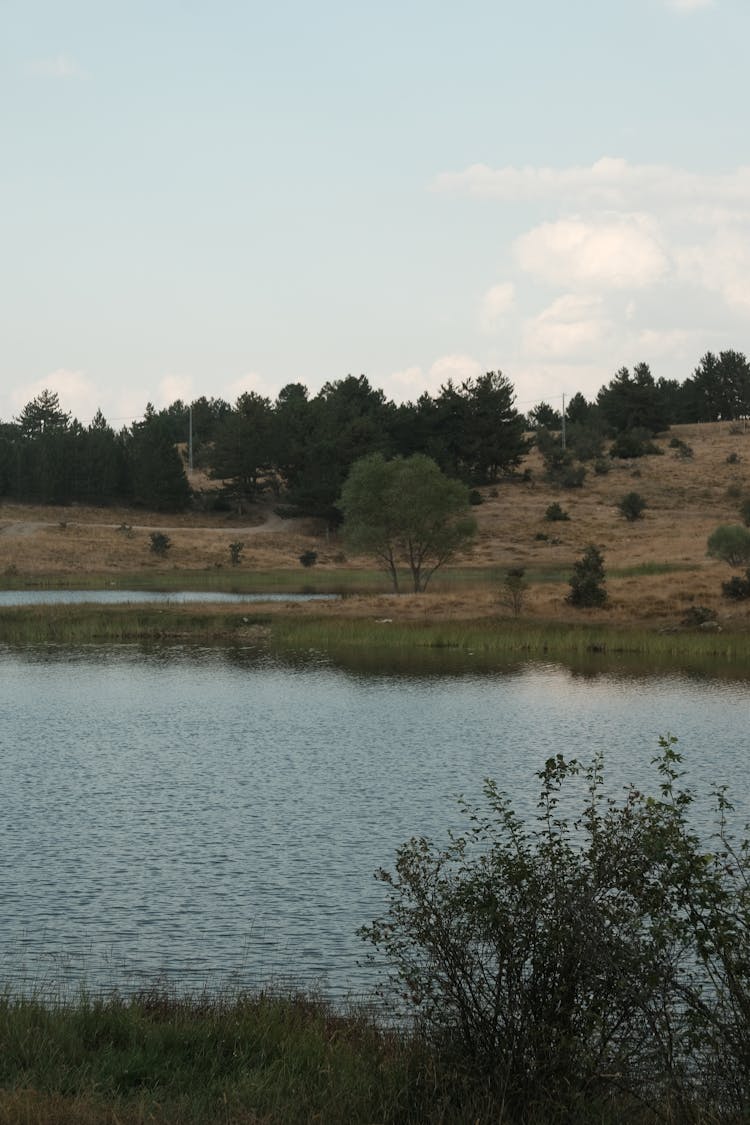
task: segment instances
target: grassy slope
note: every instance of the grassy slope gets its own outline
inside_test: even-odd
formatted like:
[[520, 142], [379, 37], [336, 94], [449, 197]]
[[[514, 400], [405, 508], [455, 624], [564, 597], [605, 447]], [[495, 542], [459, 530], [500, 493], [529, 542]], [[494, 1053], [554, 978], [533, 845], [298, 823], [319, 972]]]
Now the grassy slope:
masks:
[[[732, 433], [728, 423], [676, 427], [658, 441], [665, 455], [614, 463], [606, 476], [589, 475], [581, 490], [555, 490], [543, 482], [540, 461], [533, 451], [526, 460], [533, 473], [531, 484], [502, 483], [495, 489], [482, 489], [486, 502], [475, 510], [480, 527], [477, 543], [458, 568], [437, 577], [430, 593], [420, 598], [371, 596], [388, 590], [384, 579], [372, 571], [372, 560], [346, 557], [343, 544], [310, 523], [283, 524], [274, 519], [261, 530], [264, 511], [232, 519], [204, 514], [174, 516], [109, 510], [0, 507], [0, 584], [144, 584], [269, 590], [336, 587], [368, 593], [337, 605], [295, 608], [294, 615], [388, 617], [421, 622], [433, 618], [464, 620], [506, 615], [496, 594], [505, 567], [524, 565], [532, 582], [523, 617], [571, 624], [581, 620], [658, 629], [677, 625], [689, 604], [702, 604], [717, 610], [725, 630], [750, 628], [750, 605], [727, 602], [720, 597], [720, 583], [732, 573], [726, 565], [705, 558], [706, 538], [719, 523], [737, 521], [738, 495], [750, 495], [750, 433]], [[571, 565], [591, 541], [603, 548], [609, 576], [609, 609], [582, 613], [564, 605]], [[629, 524], [616, 511], [617, 500], [634, 489], [649, 503], [643, 520]], [[164, 561], [149, 552], [148, 528], [168, 529], [174, 545]], [[544, 511], [556, 499], [571, 514], [569, 522], [545, 522]], [[693, 459], [680, 458], [667, 442], [674, 433], [694, 447]], [[235, 538], [246, 543], [240, 568], [230, 567], [228, 544]], [[299, 554], [312, 547], [318, 552], [318, 566], [306, 572], [299, 566]], [[133, 526], [130, 534], [117, 529], [122, 522]], [[726, 459], [734, 452], [741, 460], [731, 464]]]

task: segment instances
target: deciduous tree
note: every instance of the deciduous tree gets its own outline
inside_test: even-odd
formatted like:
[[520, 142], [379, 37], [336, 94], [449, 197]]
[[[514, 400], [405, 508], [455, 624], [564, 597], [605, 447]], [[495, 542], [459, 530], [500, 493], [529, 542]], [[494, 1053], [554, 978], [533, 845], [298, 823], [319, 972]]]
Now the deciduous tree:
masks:
[[355, 462], [343, 488], [338, 504], [344, 515], [344, 533], [352, 549], [374, 555], [389, 575], [395, 591], [399, 591], [399, 566], [405, 565], [410, 571], [414, 592], [424, 592], [432, 575], [461, 549], [469, 544], [475, 532], [475, 521], [468, 515], [469, 501], [467, 486], [446, 476], [430, 458], [420, 454], [388, 461], [379, 453]]

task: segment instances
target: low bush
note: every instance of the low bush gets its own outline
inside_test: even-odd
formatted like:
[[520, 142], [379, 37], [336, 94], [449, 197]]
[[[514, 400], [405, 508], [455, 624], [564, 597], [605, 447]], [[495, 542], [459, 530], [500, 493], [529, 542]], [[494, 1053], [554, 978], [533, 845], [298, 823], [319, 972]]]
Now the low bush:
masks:
[[651, 439], [650, 433], [646, 429], [637, 428], [628, 430], [617, 435], [610, 448], [610, 457], [621, 459], [639, 458], [646, 455], [659, 455], [663, 452]]
[[299, 561], [302, 566], [306, 568], [311, 568], [317, 561], [317, 552], [314, 550], [305, 550], [299, 557]]
[[750, 497], [746, 497], [740, 505], [739, 513], [745, 526], [750, 526]]
[[586, 766], [552, 756], [541, 771], [537, 817], [527, 824], [516, 814], [508, 796], [488, 780], [483, 806], [460, 804], [468, 825], [441, 849], [424, 837], [413, 838], [398, 850], [394, 870], [377, 872], [389, 895], [385, 914], [361, 932], [386, 958], [404, 1004], [446, 1068], [460, 1069], [475, 1086], [503, 1104], [499, 1119], [510, 1122], [636, 1120], [737, 1122], [747, 1120], [750, 1097], [750, 841], [735, 841], [727, 825], [732, 807], [723, 788], [714, 792], [715, 824], [708, 848], [690, 824], [695, 794], [685, 786], [675, 738], [660, 738], [653, 796], [631, 786], [619, 800], [606, 782], [601, 755]]
[[570, 517], [567, 511], [563, 509], [561, 505], [558, 502], [554, 502], [548, 506], [545, 512], [544, 519], [551, 522], [568, 521]]
[[232, 565], [236, 566], [240, 564], [242, 554], [245, 544], [241, 541], [234, 541], [229, 544], [230, 561]]
[[647, 505], [645, 500], [638, 492], [632, 491], [623, 496], [617, 505], [620, 514], [628, 521], [633, 522], [639, 519], [643, 518], [643, 513]]
[[750, 598], [750, 567], [745, 571], [745, 579], [735, 575], [727, 581], [722, 583], [722, 594], [725, 598], [736, 601], [745, 600]]
[[150, 533], [150, 551], [160, 557], [164, 557], [172, 545], [171, 538], [166, 534], [158, 531]]
[[750, 530], [740, 525], [721, 525], [708, 537], [707, 550], [708, 555], [726, 562], [731, 566], [740, 566], [750, 561]]

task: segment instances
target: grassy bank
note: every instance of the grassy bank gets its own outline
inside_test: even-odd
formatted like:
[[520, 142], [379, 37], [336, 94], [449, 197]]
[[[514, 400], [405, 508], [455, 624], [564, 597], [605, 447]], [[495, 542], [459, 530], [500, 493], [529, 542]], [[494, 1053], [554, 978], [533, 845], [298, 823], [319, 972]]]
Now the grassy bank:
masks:
[[333, 652], [356, 648], [372, 651], [397, 652], [413, 649], [453, 650], [483, 654], [567, 657], [589, 654], [693, 658], [712, 657], [741, 662], [750, 662], [750, 634], [745, 632], [713, 631], [705, 632], [695, 629], [664, 631], [612, 627], [605, 624], [573, 624], [505, 618], [469, 621], [406, 622], [307, 617], [297, 619], [281, 618], [273, 620], [272, 643], [280, 648], [308, 650], [312, 648]]
[[[203, 997], [182, 1000], [156, 992], [133, 999], [82, 999], [68, 1006], [50, 1007], [31, 1000], [0, 1000], [0, 1121], [5, 1125], [295, 1125], [314, 1122], [329, 1125], [495, 1125], [512, 1120], [504, 1115], [502, 1092], [489, 1093], [482, 1083], [472, 1083], [445, 1058], [441, 1059], [417, 1036], [379, 1028], [364, 1016], [336, 1014], [323, 1003], [301, 997], [288, 999], [258, 995], [222, 999]], [[598, 1104], [592, 1094], [581, 1120], [613, 1124], [626, 1118], [635, 1124], [679, 1119], [622, 1101]], [[550, 1122], [549, 1108], [540, 1116], [530, 1107], [525, 1122]]]
[[746, 631], [705, 631], [685, 628], [670, 630], [619, 627], [602, 623], [569, 623], [501, 617], [443, 620], [395, 620], [337, 612], [325, 615], [291, 611], [285, 606], [257, 608], [242, 604], [229, 607], [174, 605], [151, 606], [130, 604], [106, 606], [85, 604], [29, 606], [0, 608], [0, 642], [10, 644], [79, 644], [171, 640], [263, 642], [279, 653], [319, 651], [334, 655], [369, 654], [376, 663], [398, 662], [425, 655], [471, 654], [480, 659], [628, 656], [658, 660], [710, 660], [750, 665], [750, 634]]
[[202, 607], [171, 606], [159, 607], [124, 604], [104, 607], [95, 605], [57, 606], [27, 606], [0, 609], [0, 642], [10, 644], [69, 644], [113, 643], [156, 640], [230, 640], [236, 638], [250, 639], [266, 634], [270, 619], [268, 615], [250, 612], [250, 607], [239, 607], [239, 613], [208, 606]]

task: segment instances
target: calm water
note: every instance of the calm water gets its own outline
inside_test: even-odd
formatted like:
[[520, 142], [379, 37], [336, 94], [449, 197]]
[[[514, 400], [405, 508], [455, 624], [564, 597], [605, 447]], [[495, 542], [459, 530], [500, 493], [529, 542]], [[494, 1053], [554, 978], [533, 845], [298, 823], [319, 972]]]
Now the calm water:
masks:
[[98, 604], [162, 603], [181, 604], [201, 603], [227, 604], [282, 601], [287, 602], [328, 600], [335, 599], [339, 595], [323, 594], [269, 593], [259, 594], [240, 594], [203, 591], [180, 591], [170, 592], [110, 589], [104, 590], [0, 590], [0, 607], [9, 606]]
[[378, 914], [383, 898], [372, 871], [391, 862], [396, 846], [414, 833], [441, 838], [460, 823], [453, 796], [479, 797], [484, 776], [495, 776], [524, 813], [534, 813], [535, 771], [549, 754], [607, 752], [610, 784], [643, 783], [660, 732], [679, 734], [694, 788], [705, 794], [713, 781], [729, 784], [743, 817], [750, 806], [750, 681], [725, 682], [689, 676], [581, 675], [543, 664], [487, 673], [369, 674], [340, 670], [314, 656], [304, 663], [281, 663], [250, 649], [97, 647], [86, 650], [0, 650], [0, 759], [3, 779], [0, 827], [0, 890], [3, 907], [0, 972], [17, 987], [64, 988], [84, 978], [92, 985], [143, 983], [161, 975], [186, 988], [293, 978], [336, 995], [369, 990], [374, 979], [355, 929]]

